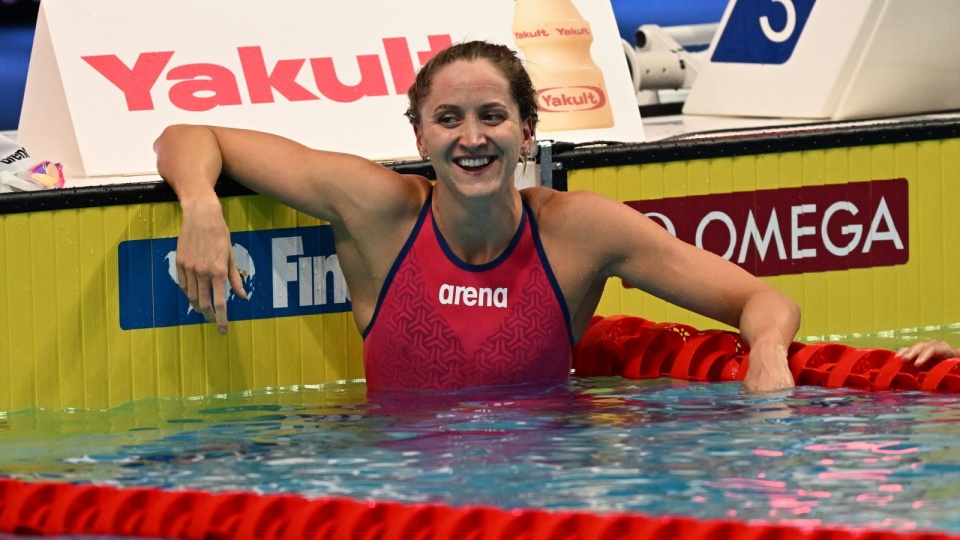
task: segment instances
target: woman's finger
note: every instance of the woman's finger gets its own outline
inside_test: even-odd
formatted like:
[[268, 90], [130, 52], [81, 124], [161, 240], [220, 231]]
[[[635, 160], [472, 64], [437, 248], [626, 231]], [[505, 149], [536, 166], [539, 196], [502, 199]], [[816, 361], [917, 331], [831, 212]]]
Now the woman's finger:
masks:
[[198, 295], [197, 303], [199, 312], [202, 313], [206, 321], [211, 322], [215, 320], [215, 316], [211, 300], [211, 293], [212, 281], [210, 277], [205, 275], [197, 279], [198, 289], [197, 291]]

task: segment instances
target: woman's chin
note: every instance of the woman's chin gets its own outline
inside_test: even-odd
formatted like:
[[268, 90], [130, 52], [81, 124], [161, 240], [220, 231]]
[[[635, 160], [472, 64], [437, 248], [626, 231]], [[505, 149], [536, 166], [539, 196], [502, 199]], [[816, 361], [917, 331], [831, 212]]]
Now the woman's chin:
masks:
[[513, 185], [513, 179], [512, 175], [507, 179], [496, 175], [488, 174], [483, 175], [469, 174], [460, 174], [452, 183], [455, 189], [466, 197], [473, 199], [480, 199], [493, 198], [505, 191], [507, 187]]

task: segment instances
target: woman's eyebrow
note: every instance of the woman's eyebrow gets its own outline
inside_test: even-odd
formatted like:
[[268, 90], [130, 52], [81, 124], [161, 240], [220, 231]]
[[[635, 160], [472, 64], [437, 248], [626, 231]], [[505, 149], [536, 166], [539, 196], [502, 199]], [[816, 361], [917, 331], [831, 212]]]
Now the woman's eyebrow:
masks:
[[451, 104], [438, 104], [432, 111], [432, 115], [435, 115], [447, 113], [462, 113], [463, 108], [459, 106]]

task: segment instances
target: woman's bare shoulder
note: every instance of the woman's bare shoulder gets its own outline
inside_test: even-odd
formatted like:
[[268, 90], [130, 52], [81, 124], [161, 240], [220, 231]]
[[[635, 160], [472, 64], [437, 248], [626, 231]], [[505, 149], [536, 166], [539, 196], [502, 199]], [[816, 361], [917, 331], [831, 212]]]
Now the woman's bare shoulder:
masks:
[[619, 203], [596, 193], [585, 191], [563, 192], [543, 187], [532, 187], [521, 190], [523, 197], [529, 205], [538, 223], [552, 227], [572, 226], [579, 218], [587, 218], [592, 215], [607, 213], [614, 209], [619, 209]]
[[353, 189], [353, 195], [348, 199], [349, 203], [341, 205], [341, 218], [354, 223], [358, 220], [367, 221], [381, 219], [392, 221], [418, 215], [432, 190], [432, 182], [422, 176], [410, 174], [402, 174], [391, 171], [386, 174], [377, 175], [375, 182], [358, 183]]

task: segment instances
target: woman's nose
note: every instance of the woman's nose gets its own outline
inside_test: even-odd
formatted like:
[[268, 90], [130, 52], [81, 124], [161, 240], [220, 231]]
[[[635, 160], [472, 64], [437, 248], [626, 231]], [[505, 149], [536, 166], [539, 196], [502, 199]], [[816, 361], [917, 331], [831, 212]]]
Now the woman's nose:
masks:
[[461, 144], [467, 147], [473, 148], [486, 145], [486, 139], [484, 125], [478, 119], [472, 118], [467, 118], [462, 125], [461, 140]]

